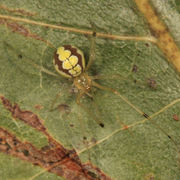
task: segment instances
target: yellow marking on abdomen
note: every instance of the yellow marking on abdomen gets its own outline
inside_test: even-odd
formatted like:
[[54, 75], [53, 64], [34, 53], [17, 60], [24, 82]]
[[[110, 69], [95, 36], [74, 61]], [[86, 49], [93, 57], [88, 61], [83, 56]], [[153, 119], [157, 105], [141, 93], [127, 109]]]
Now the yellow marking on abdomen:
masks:
[[77, 76], [81, 73], [82, 70], [80, 65], [78, 65], [73, 68], [74, 69], [69, 70], [69, 73], [76, 77]]
[[64, 61], [68, 58], [70, 57], [71, 53], [69, 50], [65, 50], [64, 47], [60, 47], [57, 49], [57, 53], [59, 56], [59, 60]]
[[79, 59], [75, 56], [73, 55], [71, 56], [62, 63], [63, 70], [64, 69], [68, 69], [66, 70], [72, 69], [76, 64], [77, 66], [78, 60]]
[[72, 69], [73, 65], [72, 67], [71, 63], [67, 60], [63, 62], [62, 65], [63, 69], [70, 70], [68, 69]]
[[151, 5], [149, 0], [134, 0], [140, 11], [143, 13], [147, 20], [151, 29], [152, 33], [157, 39], [157, 45], [163, 52], [169, 61], [175, 66], [179, 73], [180, 71], [180, 51], [174, 40], [170, 34], [166, 26], [160, 19], [155, 11]]

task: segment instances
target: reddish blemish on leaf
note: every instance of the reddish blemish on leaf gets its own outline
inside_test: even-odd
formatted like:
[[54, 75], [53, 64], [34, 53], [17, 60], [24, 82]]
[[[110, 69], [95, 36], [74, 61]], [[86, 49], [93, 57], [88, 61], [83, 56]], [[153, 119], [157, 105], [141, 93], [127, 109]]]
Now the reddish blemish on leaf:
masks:
[[29, 142], [22, 142], [14, 135], [12, 133], [1, 127], [0, 128], [0, 151], [9, 155], [14, 156], [23, 160], [25, 160], [33, 164], [41, 167], [45, 169], [50, 172], [63, 177], [69, 180], [76, 180], [74, 179], [83, 180], [98, 180], [96, 179], [105, 180], [110, 180], [112, 179], [105, 174], [98, 168], [89, 163], [87, 164], [82, 164], [82, 163], [74, 149], [70, 150], [66, 149], [49, 134], [43, 124], [43, 121], [39, 119], [37, 115], [30, 111], [25, 110], [21, 110], [17, 104], [12, 105], [9, 100], [0, 95], [1, 102], [7, 110], [11, 113], [14, 118], [18, 119], [31, 126], [37, 130], [42, 132], [48, 139], [49, 145], [42, 148], [38, 149]]
[[129, 128], [129, 126], [119, 120], [119, 121], [121, 125], [122, 126], [124, 127], [121, 129], [125, 130]]
[[42, 41], [49, 45], [49, 46], [54, 47], [50, 42], [44, 39], [36, 34], [30, 32], [30, 30], [25, 27], [26, 26], [21, 25], [18, 23], [14, 22], [4, 19], [0, 19], [0, 24], [4, 25], [9, 28], [12, 32], [14, 32], [18, 33], [23, 36], [32, 38], [38, 40]]
[[22, 111], [17, 104], [12, 105], [8, 100], [3, 97], [0, 97], [5, 108], [10, 111], [13, 117], [23, 121], [27, 124], [40, 131], [45, 131], [46, 129], [42, 123], [42, 120], [39, 119], [37, 115], [36, 115], [30, 111]]
[[175, 121], [179, 121], [179, 117], [176, 113], [175, 115], [174, 113], [173, 118]]
[[15, 9], [9, 8], [3, 5], [0, 5], [0, 8], [12, 13], [23, 15], [28, 16], [33, 16], [37, 13], [32, 13], [27, 11], [23, 9], [17, 8], [19, 9]]
[[38, 110], [39, 110], [43, 109], [43, 106], [39, 104], [38, 104], [33, 107]]
[[129, 126], [125, 125], [124, 125], [123, 129], [125, 130], [129, 128]]

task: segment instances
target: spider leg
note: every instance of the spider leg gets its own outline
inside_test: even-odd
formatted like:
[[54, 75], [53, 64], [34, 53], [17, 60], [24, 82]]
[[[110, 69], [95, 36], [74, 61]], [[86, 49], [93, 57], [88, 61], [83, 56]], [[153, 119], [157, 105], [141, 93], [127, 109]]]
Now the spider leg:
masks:
[[[111, 92], [115, 94], [116, 95], [117, 95], [128, 104], [139, 113], [148, 120], [151, 120], [151, 117], [146, 114], [134, 105], [127, 99], [119, 93], [119, 92], [112, 88], [106, 87], [103, 86], [93, 81], [92, 80], [92, 84], [93, 86], [103, 90]], [[155, 127], [160, 129], [175, 145], [177, 148], [177, 144], [173, 138], [169, 135], [159, 126], [154, 122], [152, 120], [151, 122]]]
[[90, 39], [90, 46], [89, 59], [88, 63], [85, 69], [86, 72], [91, 66], [95, 58], [95, 33], [93, 33], [92, 37]]
[[[28, 64], [29, 64], [35, 68], [41, 71], [42, 72], [43, 72], [52, 76], [58, 77], [58, 75], [50, 71], [42, 66], [39, 65], [35, 63], [31, 60], [25, 57], [22, 59]], [[7, 50], [11, 51], [12, 52], [18, 57], [21, 52], [16, 52], [18, 51], [14, 49], [11, 45], [6, 42], [4, 42], [4, 43], [7, 48]]]
[[80, 99], [84, 94], [84, 92], [80, 91], [77, 96], [76, 98], [76, 102], [79, 106], [81, 103], [80, 104]]
[[[85, 94], [86, 94], [88, 93], [82, 91], [80, 92], [79, 93], [76, 98], [76, 102], [81, 108], [82, 106], [82, 110], [83, 109], [91, 116], [89, 117], [94, 117], [95, 121], [98, 123], [96, 124], [99, 124], [103, 129], [104, 125], [99, 119], [95, 117], [94, 116], [92, 113], [93, 112], [90, 112], [88, 108], [87, 108], [80, 102], [80, 98]], [[90, 97], [92, 97], [91, 95]]]
[[98, 80], [101, 79], [99, 80], [104, 79], [107, 80], [105, 79], [119, 80], [126, 80], [127, 82], [128, 78], [129, 77], [123, 77], [122, 75], [118, 74], [114, 74], [110, 76], [108, 75], [99, 75], [91, 76], [91, 79], [94, 80]]
[[138, 108], [134, 105], [127, 99], [123, 96], [117, 91], [115, 89], [103, 86], [93, 81], [92, 80], [92, 85], [100, 89], [107, 91], [109, 91], [115, 94], [116, 95], [117, 95], [128, 104], [139, 113], [144, 116], [144, 112], [143, 112]]

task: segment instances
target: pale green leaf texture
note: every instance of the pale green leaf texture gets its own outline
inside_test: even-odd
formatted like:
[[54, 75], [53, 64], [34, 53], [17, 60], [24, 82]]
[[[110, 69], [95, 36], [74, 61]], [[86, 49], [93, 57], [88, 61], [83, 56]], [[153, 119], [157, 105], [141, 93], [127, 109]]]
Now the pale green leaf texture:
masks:
[[[67, 148], [75, 148], [80, 153], [80, 157], [83, 163], [90, 161], [113, 179], [122, 180], [135, 180], [152, 178], [166, 180], [175, 180], [180, 179], [179, 159], [180, 137], [180, 122], [173, 120], [174, 115], [180, 116], [180, 102], [175, 103], [150, 120], [137, 124], [145, 118], [119, 97], [113, 93], [93, 88], [93, 100], [86, 96], [81, 99], [82, 104], [89, 110], [90, 114], [76, 104], [76, 95], [73, 91], [72, 82], [60, 76], [56, 77], [43, 72], [33, 66], [29, 61], [56, 74], [52, 62], [54, 50], [43, 41], [14, 32], [6, 25], [0, 24], [0, 94], [7, 98], [12, 103], [17, 103], [21, 109], [34, 112], [42, 119], [49, 133]], [[104, 77], [96, 81], [102, 85], [114, 88], [138, 108], [150, 116], [176, 100], [180, 99], [180, 82], [179, 75], [156, 45], [146, 41], [125, 41], [96, 38], [96, 59], [89, 71], [89, 75], [98, 75]], [[31, 1], [25, 0], [4, 0], [0, 4], [11, 9], [22, 9], [35, 15], [25, 16], [19, 13], [0, 8], [0, 14], [24, 18], [56, 25], [62, 25], [79, 29], [92, 30], [92, 24], [94, 29], [99, 32], [128, 36], [151, 36], [147, 23], [137, 8], [133, 0], [62, 0], [35, 0]], [[65, 44], [71, 44], [81, 49], [88, 60], [90, 43], [85, 35], [29, 24], [17, 22], [39, 37], [50, 42], [56, 47]], [[29, 180], [44, 169], [17, 158], [0, 153], [0, 180]], [[20, 121], [13, 119], [11, 115], [1, 104], [0, 111], [0, 126], [5, 128], [22, 140], [30, 142], [38, 148], [47, 145], [47, 140], [44, 135]], [[180, 23], [179, 4], [178, 0], [171, 1], [153, 0], [154, 5], [162, 19], [168, 27], [177, 44], [179, 44]], [[62, 111], [50, 111], [51, 104], [59, 92], [60, 95], [55, 105], [64, 104], [68, 105], [71, 112], [67, 115]], [[64, 179], [45, 171], [33, 180], [54, 180]], [[102, 121], [106, 127], [101, 128], [96, 122], [96, 118]], [[97, 145], [87, 149], [88, 145], [92, 141], [96, 141]], [[122, 130], [125, 125], [132, 126], [126, 130]], [[138, 66], [136, 72], [132, 71], [134, 65]], [[42, 109], [35, 108], [36, 105], [42, 105]], [[87, 137], [87, 142], [83, 142], [83, 137]], [[156, 83], [151, 86], [151, 82]], [[168, 134], [172, 139], [168, 138]]]

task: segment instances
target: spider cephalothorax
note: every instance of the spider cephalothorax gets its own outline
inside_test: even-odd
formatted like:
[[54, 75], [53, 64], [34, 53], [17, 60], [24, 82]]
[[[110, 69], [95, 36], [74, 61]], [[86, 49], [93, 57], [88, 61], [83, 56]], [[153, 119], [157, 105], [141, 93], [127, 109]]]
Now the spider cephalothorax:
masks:
[[78, 76], [79, 77], [74, 78], [74, 84], [77, 89], [82, 93], [84, 93], [88, 95], [90, 94], [88, 92], [90, 91], [92, 84], [92, 80], [90, 76], [88, 76], [88, 74], [83, 72], [83, 73]]

